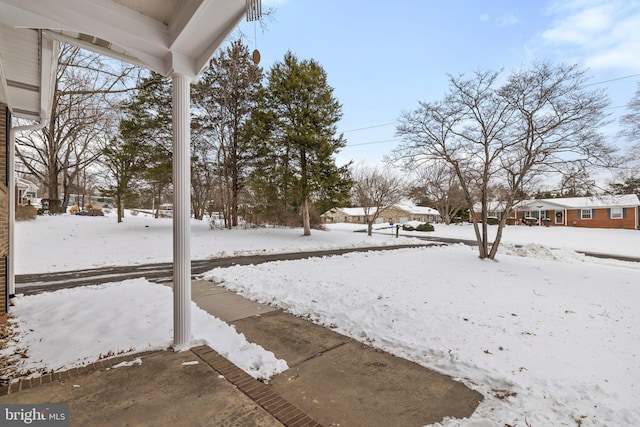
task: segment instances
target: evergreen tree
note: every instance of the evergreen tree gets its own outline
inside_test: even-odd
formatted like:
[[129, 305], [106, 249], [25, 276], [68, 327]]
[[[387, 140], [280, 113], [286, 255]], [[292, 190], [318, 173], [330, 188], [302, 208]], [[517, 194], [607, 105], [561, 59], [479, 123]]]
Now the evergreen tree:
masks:
[[151, 187], [154, 203], [157, 207], [161, 202], [163, 193], [167, 191], [172, 181], [172, 105], [170, 80], [153, 71], [150, 75], [140, 81], [137, 92], [123, 107], [124, 117], [120, 126], [121, 137], [128, 141], [134, 141], [145, 150], [144, 160], [145, 166], [140, 172], [140, 177]]
[[[103, 148], [102, 152], [103, 156], [103, 162], [108, 169], [111, 180], [110, 184], [100, 190], [103, 195], [114, 198], [117, 209], [117, 222], [120, 223], [124, 215], [124, 206], [136, 196], [136, 186], [133, 185], [144, 169], [147, 149], [139, 140], [122, 138], [122, 134], [127, 132], [121, 130], [121, 137], [113, 139], [110, 144]], [[121, 126], [127, 127], [128, 122], [121, 122]]]
[[347, 201], [350, 185], [347, 166], [337, 167], [333, 155], [346, 144], [342, 135], [336, 136], [336, 125], [341, 117], [341, 106], [333, 95], [333, 89], [328, 85], [326, 72], [315, 60], [299, 60], [289, 51], [283, 61], [275, 64], [268, 72], [267, 85], [262, 92], [258, 107], [254, 113], [248, 131], [252, 137], [256, 161], [252, 179], [254, 191], [266, 207], [267, 213], [283, 216], [300, 209], [305, 235], [310, 235], [310, 202], [323, 207], [332, 206], [334, 201]]

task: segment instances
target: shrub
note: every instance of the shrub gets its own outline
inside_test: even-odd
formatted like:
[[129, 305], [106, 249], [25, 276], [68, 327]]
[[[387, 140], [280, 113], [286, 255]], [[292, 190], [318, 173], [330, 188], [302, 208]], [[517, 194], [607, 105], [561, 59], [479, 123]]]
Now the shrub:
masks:
[[403, 224], [402, 229], [405, 231], [414, 231], [415, 229], [414, 227], [408, 224]]
[[90, 201], [89, 201], [85, 203], [84, 208], [86, 210], [101, 210], [101, 208], [100, 206], [95, 204]]
[[432, 224], [428, 223], [424, 223], [417, 226], [415, 229], [417, 231], [429, 232], [434, 231], [434, 227]]
[[487, 224], [490, 225], [498, 225], [499, 221], [500, 220], [496, 217], [487, 217]]
[[37, 215], [39, 210], [33, 206], [29, 205], [25, 206], [16, 206], [15, 219], [17, 221], [26, 221], [35, 219]]

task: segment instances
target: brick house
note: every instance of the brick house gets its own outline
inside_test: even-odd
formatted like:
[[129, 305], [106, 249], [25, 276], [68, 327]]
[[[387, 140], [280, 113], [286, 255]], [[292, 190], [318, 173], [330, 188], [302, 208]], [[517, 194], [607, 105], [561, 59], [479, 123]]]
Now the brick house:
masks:
[[6, 154], [10, 136], [11, 118], [11, 113], [6, 103], [0, 102], [0, 324], [5, 323], [9, 304], [8, 299], [9, 295], [7, 285], [7, 267], [9, 251], [9, 191], [8, 193], [9, 184], [7, 180], [7, 158]]
[[611, 195], [582, 197], [525, 200], [518, 203], [514, 206], [515, 213], [517, 219], [532, 218], [539, 220], [548, 219], [549, 226], [568, 226], [598, 228], [611, 228], [634, 229], [640, 228], [640, 219], [639, 214], [640, 200], [636, 194], [628, 194], [626, 195]]

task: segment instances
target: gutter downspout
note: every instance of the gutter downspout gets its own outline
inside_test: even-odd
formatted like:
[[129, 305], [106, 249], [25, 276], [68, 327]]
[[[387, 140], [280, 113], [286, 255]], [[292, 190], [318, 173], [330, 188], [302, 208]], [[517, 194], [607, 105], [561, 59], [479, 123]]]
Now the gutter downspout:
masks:
[[15, 127], [11, 126], [8, 150], [8, 156], [7, 160], [9, 175], [8, 179], [9, 207], [8, 213], [9, 219], [9, 261], [7, 267], [7, 276], [9, 300], [11, 306], [16, 305], [15, 294], [15, 214], [16, 208], [15, 179], [15, 134], [19, 131], [31, 131], [40, 130], [47, 126], [49, 119], [44, 119], [40, 122], [32, 125], [19, 126]]

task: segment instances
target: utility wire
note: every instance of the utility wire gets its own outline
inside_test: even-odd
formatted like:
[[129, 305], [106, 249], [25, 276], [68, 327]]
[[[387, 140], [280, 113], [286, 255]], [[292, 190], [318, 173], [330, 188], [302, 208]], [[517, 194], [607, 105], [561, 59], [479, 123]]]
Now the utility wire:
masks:
[[[584, 86], [589, 86], [607, 83], [622, 80], [628, 79], [636, 77], [640, 77], [640, 73], [631, 75], [590, 83]], [[394, 125], [398, 123], [397, 121], [387, 123], [368, 126], [360, 128], [346, 130], [341, 132], [344, 133], [353, 132], [388, 126]], [[347, 144], [346, 147], [350, 147], [376, 144], [380, 143], [400, 141], [402, 139], [391, 139], [389, 140], [375, 141], [363, 143], [353, 144]], [[628, 108], [627, 104], [622, 106], [613, 106], [607, 107], [604, 109], [611, 109]]]
[[622, 80], [636, 77], [640, 77], [640, 74], [633, 74], [635, 75], [631, 75], [615, 78], [611, 79], [597, 82], [590, 83], [585, 85], [585, 87], [588, 86], [596, 85], [606, 83]]
[[345, 133], [358, 131], [370, 129], [375, 128], [388, 126], [397, 124], [397, 122], [391, 122], [389, 123], [374, 125], [369, 126], [355, 129], [353, 129], [342, 131], [342, 133]]
[[401, 138], [397, 138], [395, 139], [383, 140], [379, 141], [375, 141], [362, 143], [352, 144], [348, 144], [344, 147], [346, 148], [358, 146], [369, 145], [382, 143], [391, 142], [401, 141]]

